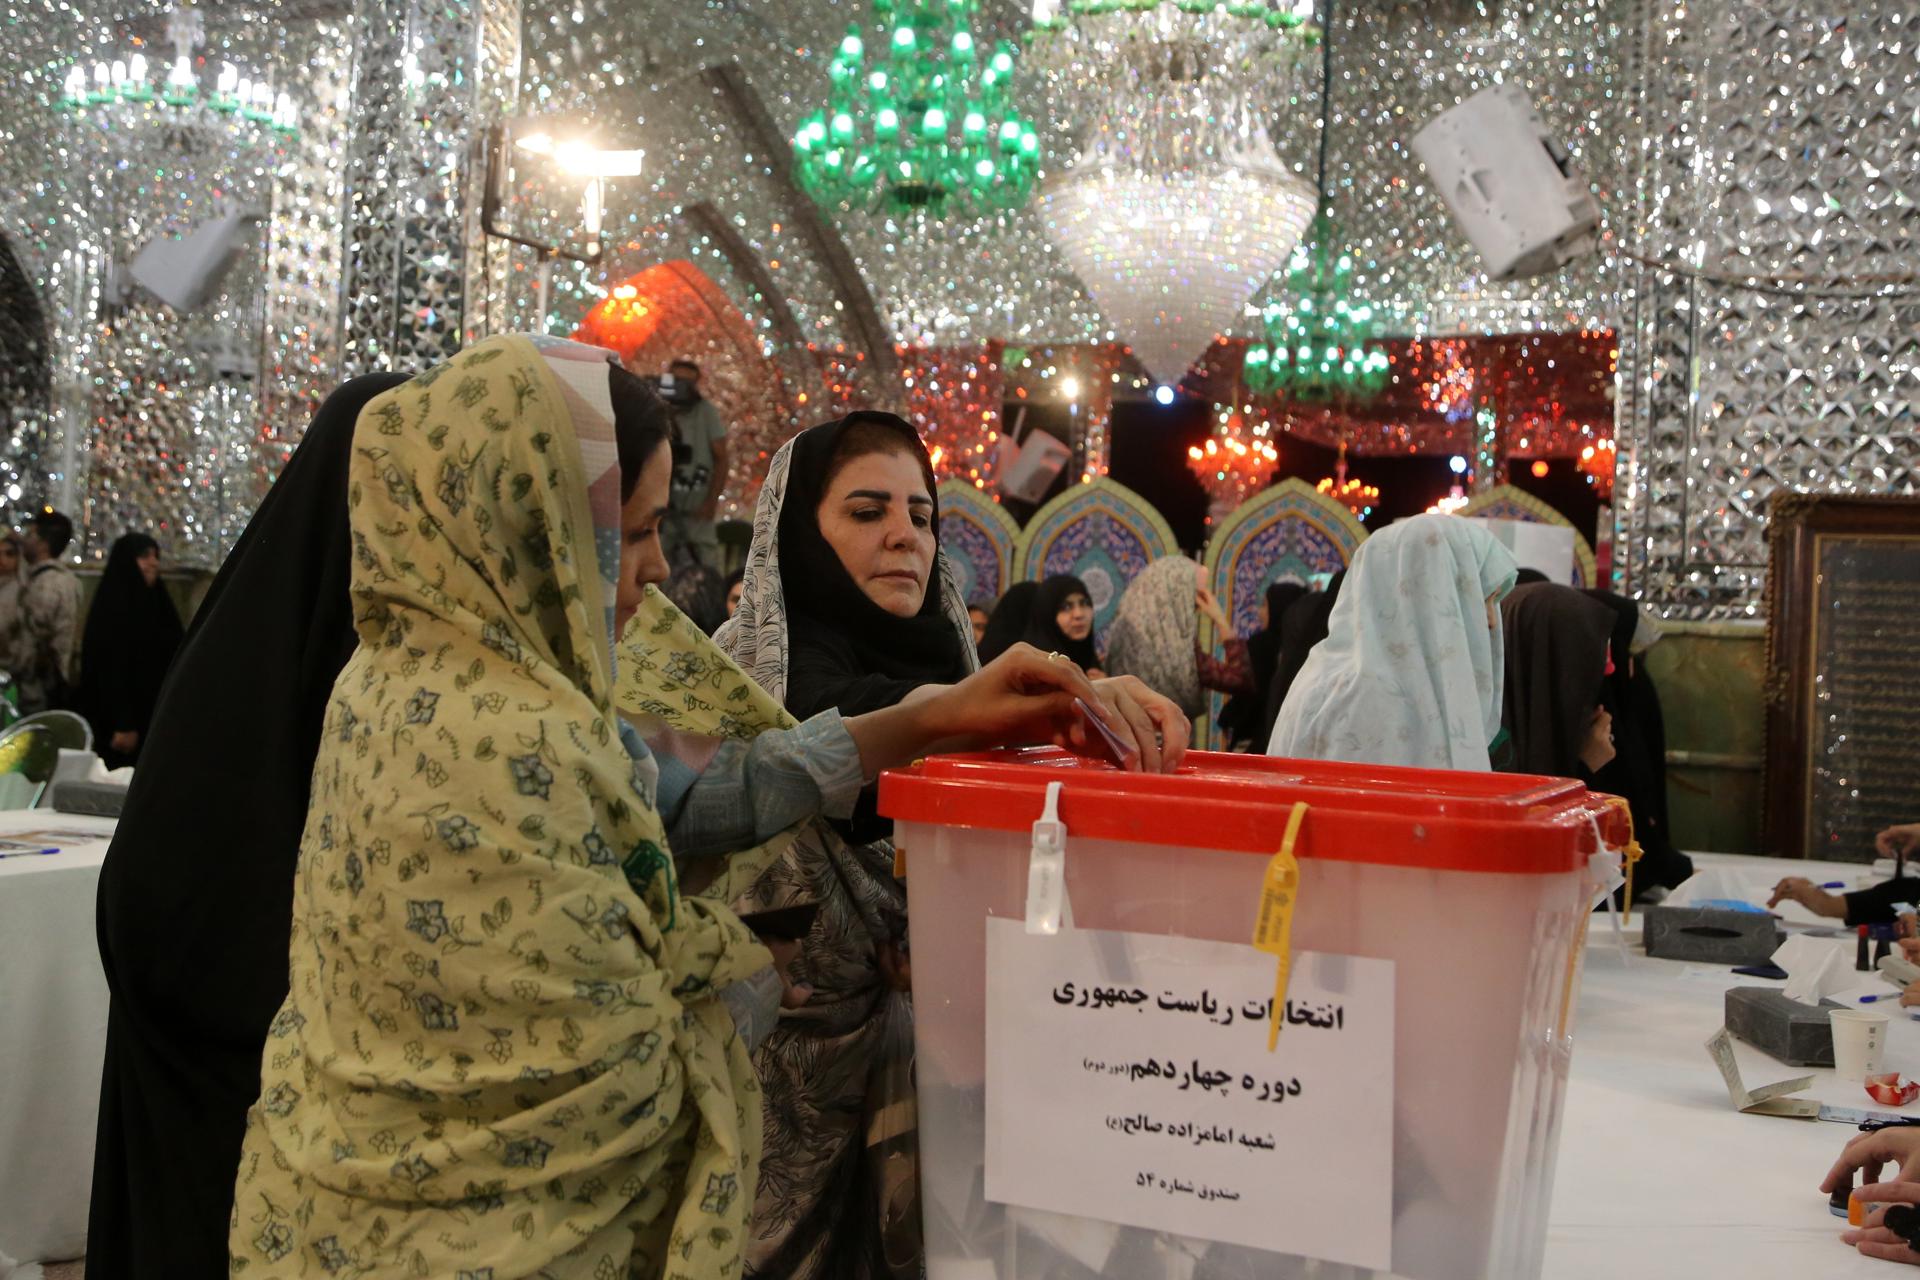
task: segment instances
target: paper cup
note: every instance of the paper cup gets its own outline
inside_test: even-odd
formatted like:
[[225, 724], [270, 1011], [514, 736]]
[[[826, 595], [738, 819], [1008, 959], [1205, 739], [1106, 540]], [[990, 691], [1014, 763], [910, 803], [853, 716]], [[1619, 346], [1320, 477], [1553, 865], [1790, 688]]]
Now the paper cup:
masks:
[[1882, 1072], [1889, 1021], [1887, 1014], [1855, 1009], [1837, 1009], [1829, 1011], [1835, 1058], [1835, 1073], [1843, 1080], [1864, 1082], [1866, 1075]]

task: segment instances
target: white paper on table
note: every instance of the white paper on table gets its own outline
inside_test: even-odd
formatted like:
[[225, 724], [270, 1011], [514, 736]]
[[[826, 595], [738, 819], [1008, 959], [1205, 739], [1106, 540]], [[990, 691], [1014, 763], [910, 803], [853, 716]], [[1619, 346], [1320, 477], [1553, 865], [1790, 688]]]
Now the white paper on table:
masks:
[[1276, 960], [1250, 946], [1168, 936], [1085, 930], [1030, 937], [1020, 919], [989, 919], [987, 956], [986, 1197], [991, 1201], [1387, 1271], [1392, 1267], [1392, 1197], [1355, 1194], [1353, 1188], [1392, 1186], [1394, 973], [1392, 961], [1299, 951], [1293, 957], [1285, 1024], [1275, 1053], [1266, 1048]]
[[1843, 946], [1830, 939], [1796, 935], [1789, 938], [1772, 954], [1771, 961], [1789, 974], [1783, 994], [1789, 999], [1816, 1007], [1824, 999], [1858, 984], [1852, 960]]

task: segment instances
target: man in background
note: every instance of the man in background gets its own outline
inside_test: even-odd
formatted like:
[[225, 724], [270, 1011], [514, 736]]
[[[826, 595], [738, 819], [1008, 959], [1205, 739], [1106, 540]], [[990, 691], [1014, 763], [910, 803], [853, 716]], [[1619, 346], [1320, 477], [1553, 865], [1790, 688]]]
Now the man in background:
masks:
[[21, 710], [27, 714], [68, 706], [72, 700], [75, 642], [81, 595], [79, 583], [71, 569], [59, 559], [73, 541], [73, 522], [64, 514], [49, 508], [31, 518], [22, 532], [21, 545], [27, 579], [21, 598], [19, 653], [21, 671], [15, 673], [19, 680]]
[[669, 563], [677, 570], [688, 558], [716, 576], [724, 572], [716, 530], [717, 504], [725, 485], [729, 462], [726, 427], [714, 406], [700, 394], [701, 369], [689, 358], [672, 361], [661, 381], [661, 394], [673, 409], [680, 447], [676, 452], [668, 513], [660, 531]]

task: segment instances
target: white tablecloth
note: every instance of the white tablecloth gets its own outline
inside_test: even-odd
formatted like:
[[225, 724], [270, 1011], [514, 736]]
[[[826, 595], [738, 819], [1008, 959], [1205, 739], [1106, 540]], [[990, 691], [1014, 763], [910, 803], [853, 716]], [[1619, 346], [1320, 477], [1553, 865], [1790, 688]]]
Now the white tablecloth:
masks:
[[[1653, 1280], [1728, 1276], [1748, 1280], [1867, 1277], [1895, 1280], [1906, 1272], [1889, 1263], [1864, 1258], [1836, 1241], [1845, 1223], [1832, 1215], [1818, 1185], [1855, 1128], [1834, 1123], [1745, 1115], [1735, 1112], [1704, 1043], [1723, 1024], [1724, 992], [1731, 985], [1781, 985], [1732, 975], [1728, 968], [1649, 959], [1635, 942], [1624, 966], [1599, 916], [1589, 940], [1544, 1271], [1549, 1280]], [[1885, 1111], [1856, 1084], [1840, 1083], [1831, 1071], [1791, 1067], [1736, 1041], [1736, 1055], [1748, 1089], [1812, 1073], [1815, 1087], [1801, 1096], [1844, 1106]], [[1791, 874], [1853, 881], [1865, 868], [1695, 855], [1701, 866], [1753, 867], [1763, 878]], [[1887, 1066], [1920, 1076], [1920, 1029], [1895, 1006]], [[1840, 941], [1850, 959], [1854, 944]]]
[[0, 1253], [23, 1261], [72, 1258], [84, 1252], [99, 1090], [109, 997], [98, 956], [95, 932], [95, 892], [113, 821], [41, 811], [0, 812], [0, 842], [36, 832], [60, 833], [30, 840], [62, 851], [51, 855], [0, 858]]

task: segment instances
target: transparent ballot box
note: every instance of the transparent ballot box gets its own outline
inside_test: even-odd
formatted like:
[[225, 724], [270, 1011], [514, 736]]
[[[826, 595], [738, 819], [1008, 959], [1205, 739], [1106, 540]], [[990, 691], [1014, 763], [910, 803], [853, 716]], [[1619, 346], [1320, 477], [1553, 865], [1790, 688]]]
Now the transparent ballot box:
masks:
[[1049, 748], [933, 758], [883, 776], [879, 810], [893, 820], [910, 902], [922, 1210], [930, 1280], [1221, 1280], [1294, 1276], [1482, 1280], [1539, 1274], [1586, 927], [1631, 834], [1617, 805], [1569, 780], [1195, 753], [1177, 776], [1132, 775]]

